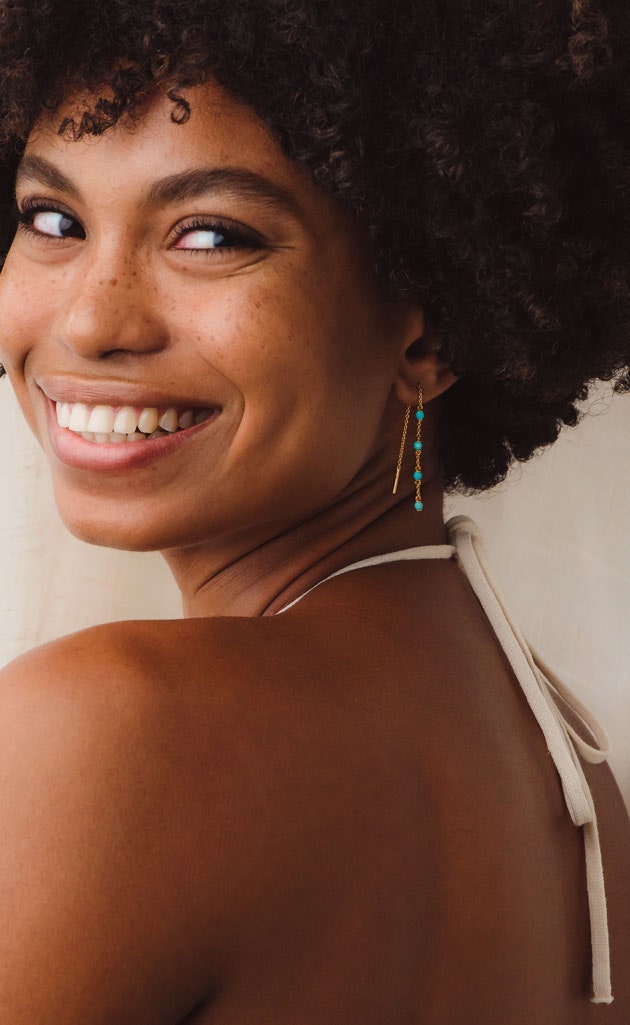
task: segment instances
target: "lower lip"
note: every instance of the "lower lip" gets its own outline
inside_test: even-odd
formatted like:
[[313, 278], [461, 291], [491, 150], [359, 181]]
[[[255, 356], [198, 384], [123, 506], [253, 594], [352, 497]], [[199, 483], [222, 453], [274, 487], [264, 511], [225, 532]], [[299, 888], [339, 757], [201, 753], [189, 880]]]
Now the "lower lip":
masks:
[[77, 433], [59, 426], [54, 402], [47, 399], [50, 434], [54, 454], [66, 465], [80, 469], [102, 471], [127, 470], [145, 467], [180, 450], [214, 423], [221, 413], [217, 410], [201, 424], [157, 438], [145, 441], [113, 443], [102, 443], [90, 442]]

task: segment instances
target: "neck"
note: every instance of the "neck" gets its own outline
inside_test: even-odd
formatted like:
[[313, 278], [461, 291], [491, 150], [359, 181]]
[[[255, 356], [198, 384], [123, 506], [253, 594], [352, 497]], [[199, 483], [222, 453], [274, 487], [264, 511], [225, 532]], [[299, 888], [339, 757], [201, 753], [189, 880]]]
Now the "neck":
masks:
[[440, 477], [428, 477], [423, 488], [423, 510], [416, 513], [411, 489], [395, 496], [391, 494], [391, 467], [385, 469], [363, 481], [359, 479], [333, 505], [302, 522], [284, 526], [257, 536], [237, 536], [183, 549], [171, 549], [163, 553], [181, 591], [185, 617], [228, 616], [255, 617], [272, 614], [333, 572], [356, 561], [385, 552], [423, 545], [449, 544], [443, 517], [443, 491]]

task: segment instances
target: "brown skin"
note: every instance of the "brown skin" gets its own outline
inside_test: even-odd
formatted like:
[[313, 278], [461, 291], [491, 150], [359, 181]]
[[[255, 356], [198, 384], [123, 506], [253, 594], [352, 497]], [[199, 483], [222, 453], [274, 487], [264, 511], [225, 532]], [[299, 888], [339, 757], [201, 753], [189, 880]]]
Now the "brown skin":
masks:
[[[62, 241], [18, 235], [0, 282], [3, 353], [23, 410], [50, 459], [57, 502], [69, 529], [90, 541], [130, 548], [162, 548], [181, 588], [187, 619], [179, 622], [114, 624], [82, 632], [27, 654], [0, 673], [0, 791], [3, 831], [0, 853], [0, 1019], [8, 1025], [247, 1025], [532, 1025], [625, 1025], [630, 1017], [630, 989], [624, 967], [630, 961], [630, 825], [607, 767], [589, 767], [600, 822], [610, 908], [615, 1002], [609, 1008], [590, 1005], [590, 949], [580, 832], [571, 824], [545, 743], [470, 586], [452, 560], [375, 567], [328, 581], [281, 617], [270, 614], [335, 569], [376, 552], [446, 541], [439, 470], [432, 453], [439, 396], [455, 378], [438, 359], [420, 307], [391, 308], [372, 276], [364, 234], [286, 160], [251, 113], [212, 86], [193, 92], [193, 117], [185, 127], [171, 124], [168, 104], [156, 100], [135, 134], [119, 128], [97, 140], [65, 143], [43, 124], [27, 147], [73, 180], [81, 199], [22, 178], [17, 192], [62, 204], [85, 228], [85, 238]], [[54, 371], [78, 382], [126, 380], [222, 408], [221, 417], [193, 445], [143, 471], [114, 475], [67, 468], [51, 451], [39, 381]], [[230, 192], [153, 209], [143, 203], [148, 185], [167, 172], [214, 165], [245, 167], [288, 189], [301, 213], [281, 216], [260, 202]], [[265, 250], [191, 255], [173, 247], [173, 226], [201, 213], [239, 220], [271, 239]], [[414, 513], [407, 465], [398, 497], [390, 493], [405, 403], [413, 402], [418, 379], [425, 394], [424, 511]]]

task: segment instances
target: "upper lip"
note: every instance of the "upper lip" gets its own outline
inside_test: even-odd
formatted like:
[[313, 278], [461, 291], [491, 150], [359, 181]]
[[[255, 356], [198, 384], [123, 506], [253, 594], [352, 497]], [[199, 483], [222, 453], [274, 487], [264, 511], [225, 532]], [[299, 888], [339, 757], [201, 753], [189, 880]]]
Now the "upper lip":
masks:
[[204, 399], [195, 399], [128, 381], [112, 379], [102, 379], [65, 375], [47, 375], [36, 378], [36, 384], [52, 402], [82, 403], [89, 406], [100, 404], [113, 406], [152, 407], [171, 407], [183, 409], [195, 409], [219, 408], [218, 403]]

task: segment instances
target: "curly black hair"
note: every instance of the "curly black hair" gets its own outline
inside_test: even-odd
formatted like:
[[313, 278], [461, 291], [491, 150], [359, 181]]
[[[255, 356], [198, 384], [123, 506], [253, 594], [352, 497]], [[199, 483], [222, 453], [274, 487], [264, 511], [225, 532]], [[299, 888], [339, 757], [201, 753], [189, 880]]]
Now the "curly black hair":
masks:
[[0, 246], [5, 254], [12, 236], [13, 179], [24, 143], [36, 119], [79, 90], [87, 96], [84, 108], [59, 123], [59, 133], [99, 135], [120, 118], [133, 119], [157, 85], [168, 90], [174, 121], [184, 121], [190, 112], [181, 91], [212, 77], [255, 111], [288, 155], [368, 226], [376, 271], [387, 283], [394, 302], [412, 293], [421, 299], [429, 322], [441, 339], [440, 355], [460, 378], [442, 397], [439, 446], [445, 490], [473, 493], [500, 483], [514, 459], [524, 461], [583, 416], [575, 403], [587, 398], [591, 380], [613, 380], [616, 393], [630, 391], [630, 9], [622, 0], [292, 0], [0, 0]]

